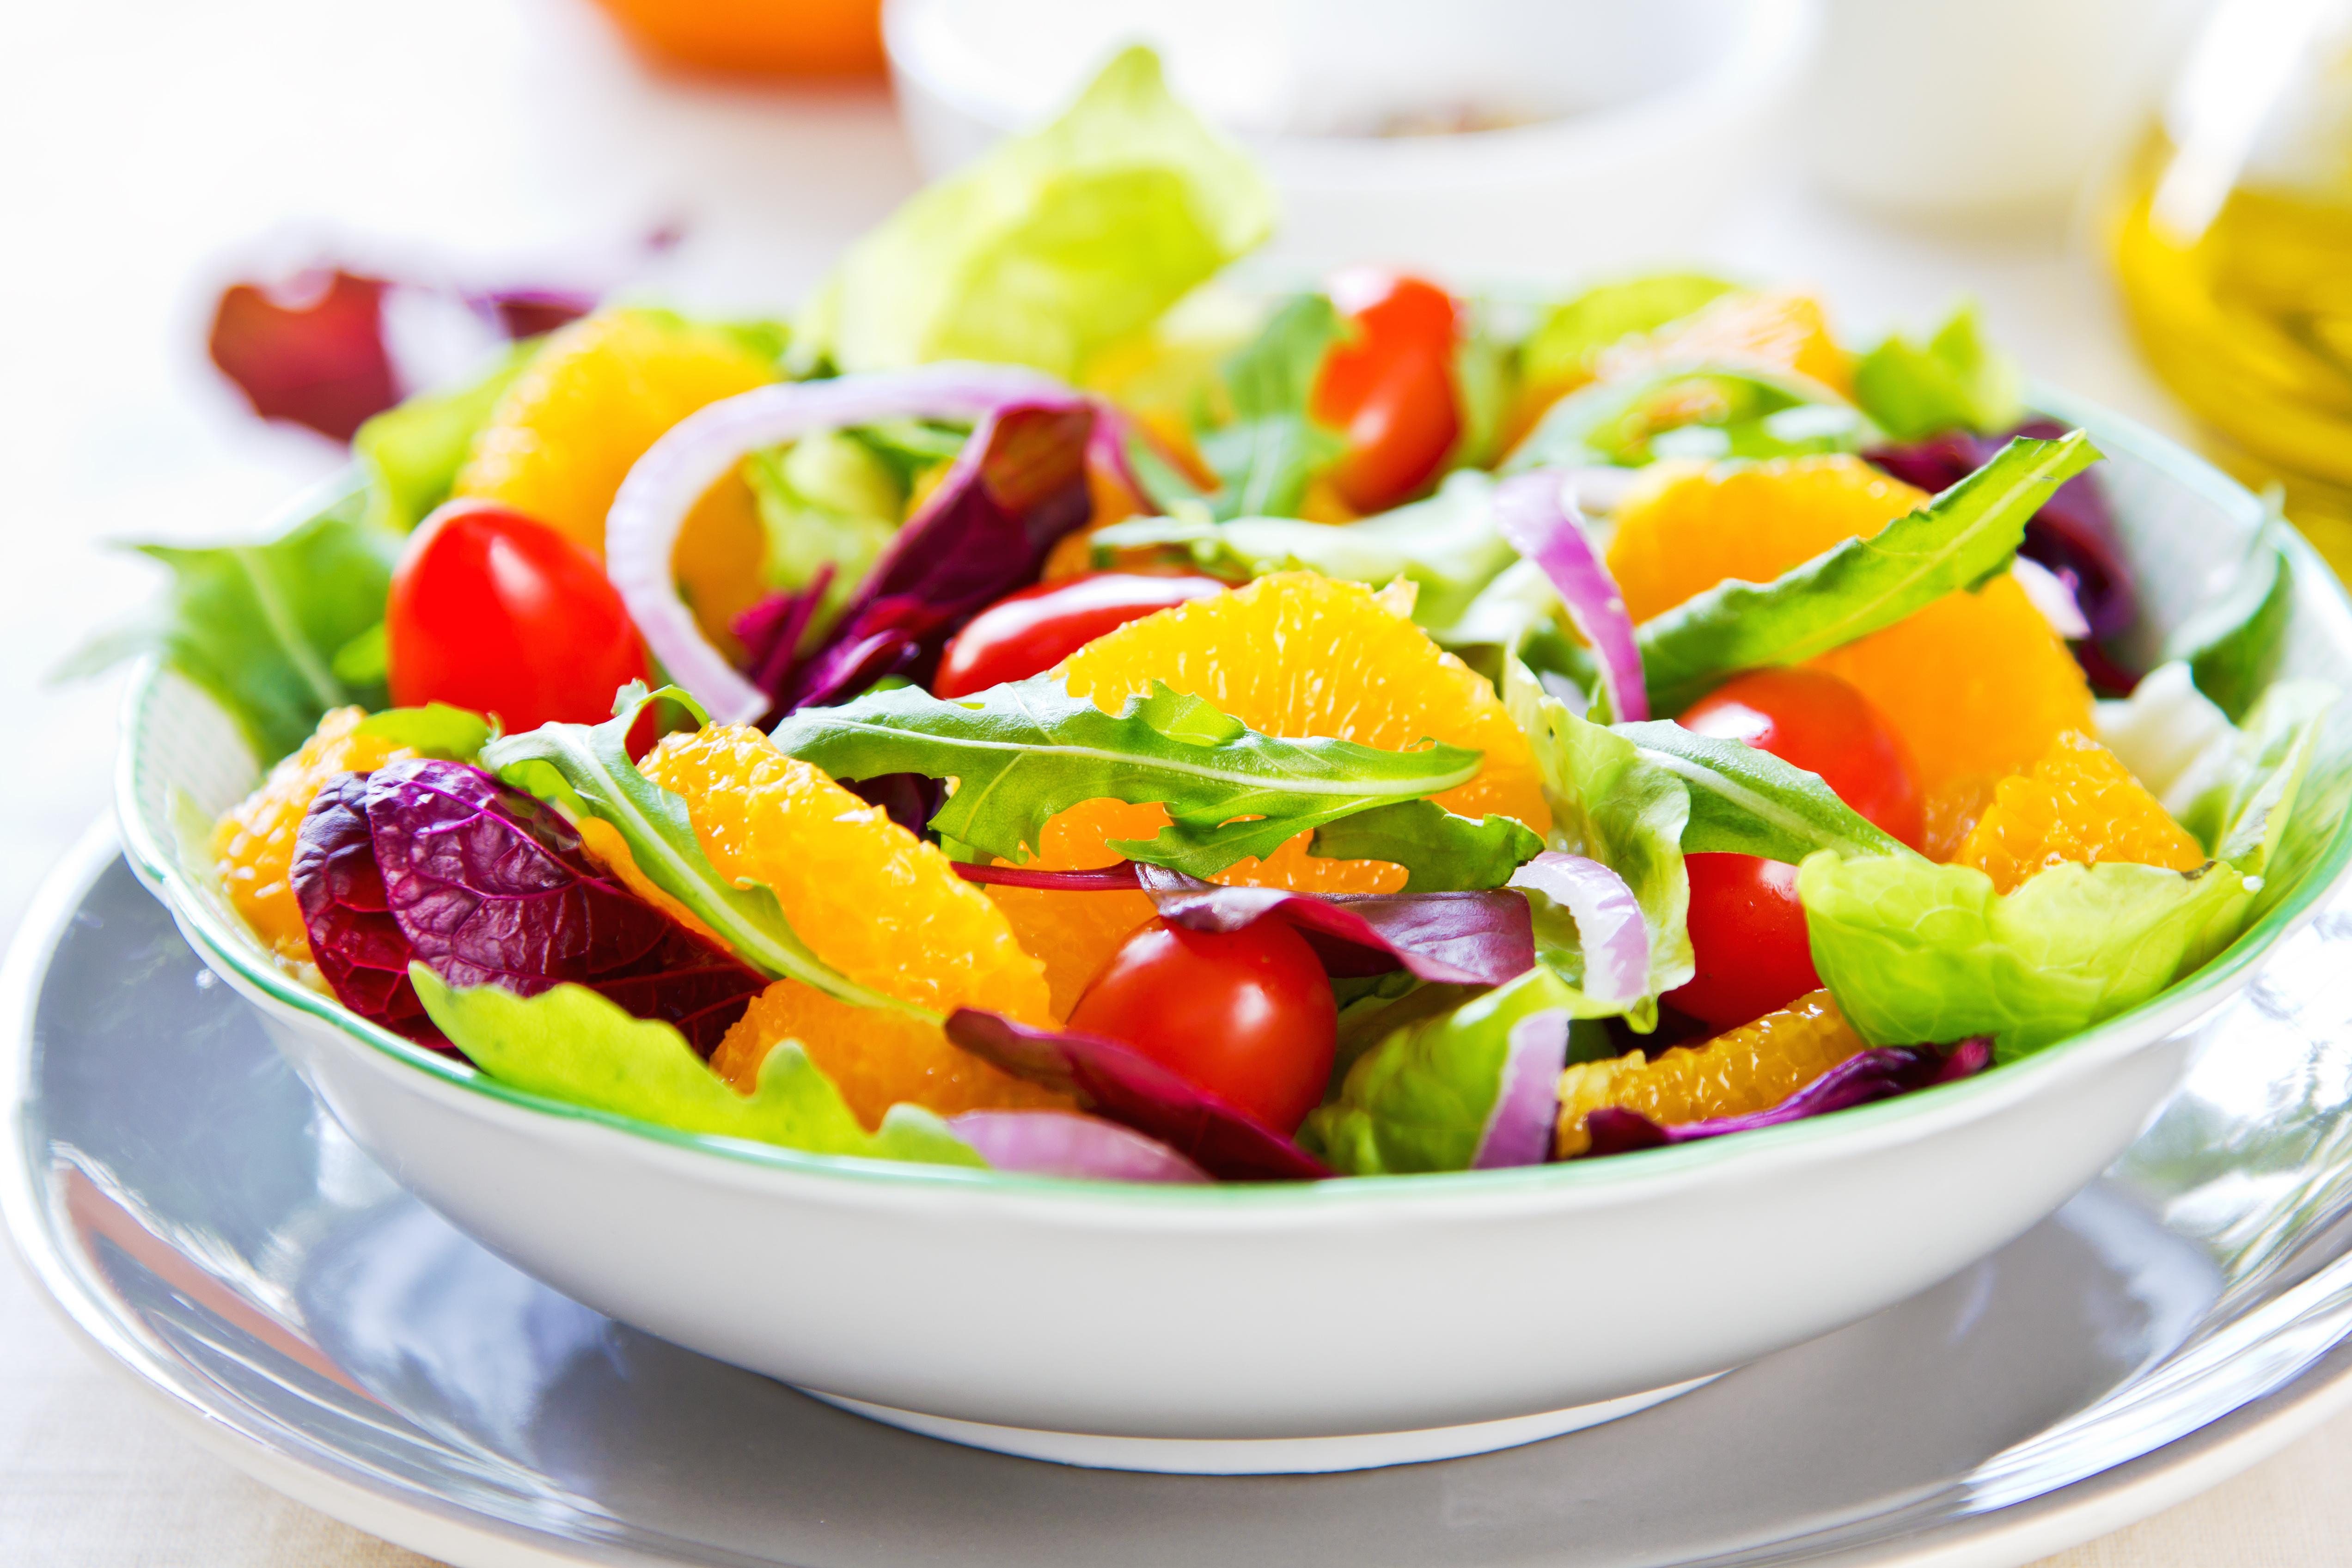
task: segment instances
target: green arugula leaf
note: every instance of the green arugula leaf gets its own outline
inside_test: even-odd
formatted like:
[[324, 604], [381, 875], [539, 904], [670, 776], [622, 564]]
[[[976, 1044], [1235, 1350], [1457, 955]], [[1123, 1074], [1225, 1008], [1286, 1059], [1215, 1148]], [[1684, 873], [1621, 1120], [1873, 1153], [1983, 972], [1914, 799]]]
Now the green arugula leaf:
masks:
[[2219, 593], [2179, 624], [2165, 643], [2163, 660], [2188, 662], [2196, 685], [2233, 722], [2242, 722], [2276, 670], [2292, 612], [2294, 591], [2292, 570], [2279, 540], [2286, 527], [2275, 490], [2266, 499], [2268, 515], [2230, 581]]
[[449, 390], [419, 393], [365, 421], [352, 437], [352, 452], [368, 478], [367, 521], [404, 534], [447, 498], [477, 434], [488, 422], [498, 401], [538, 351], [541, 340], [533, 339], [509, 345], [478, 378]]
[[424, 756], [471, 763], [497, 733], [494, 724], [479, 713], [435, 701], [421, 706], [393, 708], [373, 715], [358, 725], [356, 733], [374, 736], [411, 748]]
[[1313, 422], [1307, 412], [1308, 397], [1327, 350], [1343, 333], [1340, 319], [1328, 298], [1318, 293], [1295, 296], [1275, 312], [1256, 339], [1232, 356], [1222, 369], [1223, 404], [1195, 420], [1195, 441], [1202, 459], [1222, 483], [1209, 501], [1213, 517], [1295, 516], [1311, 475], [1345, 451], [1344, 438]]
[[1554, 403], [1501, 467], [1506, 475], [1545, 466], [1643, 465], [1660, 456], [1767, 456], [1802, 452], [1856, 450], [1876, 439], [1875, 428], [1858, 417], [1831, 389], [1800, 375], [1735, 366], [1676, 366], [1591, 383]]
[[1291, 837], [1362, 810], [1452, 789], [1477, 773], [1479, 753], [1441, 745], [1394, 753], [1334, 739], [1283, 740], [1252, 731], [1198, 698], [1181, 695], [1160, 683], [1110, 716], [1045, 674], [947, 702], [914, 687], [868, 694], [843, 706], [799, 709], [772, 732], [779, 747], [838, 778], [862, 779], [905, 771], [959, 782], [929, 827], [977, 853], [1024, 861], [1050, 817], [1082, 800], [1098, 798], [1164, 804], [1172, 824], [1151, 841], [1112, 842], [1113, 851], [1203, 877], [1245, 856], [1263, 856]]
[[1822, 850], [1844, 858], [1881, 856], [1916, 861], [1916, 853], [1845, 805], [1819, 777], [1743, 742], [1700, 736], [1667, 720], [1612, 726], [1612, 733], [1633, 742], [1649, 762], [1679, 779], [1689, 792], [1689, 819], [1680, 840], [1685, 852], [1734, 852], [1794, 864]]
[[1870, 538], [1850, 538], [1763, 585], [1727, 580], [1642, 624], [1636, 633], [1654, 711], [1677, 713], [1733, 674], [1748, 669], [1799, 664], [1897, 622], [1950, 592], [1977, 586], [2005, 567], [2022, 538], [2025, 524], [2063, 482], [2097, 460], [2100, 455], [2079, 430], [2056, 442], [2015, 438], [1979, 471]]
[[855, 1005], [892, 1009], [937, 1021], [937, 1015], [862, 987], [827, 966], [793, 932], [772, 890], [757, 883], [736, 884], [720, 876], [701, 846], [685, 800], [645, 777], [633, 762], [628, 739], [642, 719], [654, 734], [698, 727], [708, 717], [689, 695], [674, 686], [648, 694], [640, 687], [623, 692], [614, 718], [601, 725], [555, 724], [494, 740], [482, 748], [481, 764], [506, 783], [578, 818], [598, 817], [617, 831], [640, 873], [702, 921], [740, 957], [766, 975], [795, 978]]
[[1721, 297], [1737, 291], [1737, 284], [1696, 273], [1659, 273], [1598, 286], [1552, 308], [1520, 349], [1520, 373], [1525, 383], [1538, 388], [1588, 379], [1603, 351], [1634, 335], [1647, 333], [1689, 316]]
[[382, 682], [350, 683], [334, 672], [337, 653], [383, 620], [399, 537], [362, 521], [365, 497], [355, 489], [274, 542], [205, 548], [147, 544], [132, 547], [170, 569], [173, 580], [160, 607], [87, 644], [57, 669], [57, 679], [90, 675], [124, 659], [153, 653], [212, 695], [234, 719], [265, 764], [292, 752], [311, 734], [327, 710], [352, 704], [378, 707], [387, 700]]
[[1404, 866], [1409, 873], [1403, 892], [1484, 891], [1504, 885], [1519, 865], [1543, 850], [1543, 839], [1515, 819], [1491, 814], [1479, 821], [1449, 812], [1433, 800], [1423, 799], [1369, 808], [1316, 830], [1308, 852], [1318, 857], [1344, 860], [1379, 860]]
[[1968, 300], [1958, 306], [1924, 348], [1893, 333], [1855, 365], [1854, 399], [1864, 412], [1893, 439], [1911, 442], [1959, 428], [1985, 435], [2013, 427], [2023, 418], [2022, 379], [2014, 362], [1984, 340], [1975, 301]]
[[528, 999], [494, 984], [461, 989], [447, 987], [423, 963], [413, 963], [409, 973], [429, 1016], [488, 1077], [531, 1093], [691, 1133], [751, 1140], [820, 1154], [983, 1167], [986, 1162], [932, 1113], [912, 1104], [893, 1105], [871, 1134], [859, 1123], [835, 1085], [809, 1059], [797, 1041], [782, 1041], [763, 1059], [752, 1093], [740, 1095], [709, 1069], [669, 1023], [637, 1019], [585, 986], [563, 984]]

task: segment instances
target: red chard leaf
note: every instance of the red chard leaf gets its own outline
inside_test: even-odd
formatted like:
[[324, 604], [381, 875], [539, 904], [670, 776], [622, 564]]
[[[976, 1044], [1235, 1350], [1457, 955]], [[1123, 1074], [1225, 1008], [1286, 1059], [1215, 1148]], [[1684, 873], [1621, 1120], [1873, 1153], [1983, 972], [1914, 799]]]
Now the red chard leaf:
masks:
[[239, 388], [258, 416], [301, 424], [338, 441], [348, 441], [364, 420], [400, 400], [399, 381], [382, 331], [382, 305], [386, 281], [338, 269], [305, 272], [283, 286], [268, 288], [240, 282], [223, 291], [208, 335], [208, 351], [215, 365]]
[[415, 953], [390, 910], [366, 816], [367, 775], [347, 772], [331, 782], [317, 795], [299, 826], [289, 878], [316, 964], [339, 1000], [352, 1010], [398, 1034], [437, 1051], [455, 1050], [425, 1013], [407, 971]]

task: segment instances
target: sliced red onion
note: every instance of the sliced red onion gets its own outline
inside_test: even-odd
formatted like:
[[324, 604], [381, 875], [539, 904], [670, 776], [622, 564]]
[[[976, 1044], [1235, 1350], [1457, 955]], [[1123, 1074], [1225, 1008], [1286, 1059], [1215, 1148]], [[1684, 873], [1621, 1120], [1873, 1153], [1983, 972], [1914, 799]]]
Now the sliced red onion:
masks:
[[1591, 1137], [1588, 1157], [1702, 1140], [1813, 1117], [1970, 1076], [1989, 1066], [1992, 1051], [1989, 1037], [1969, 1037], [1946, 1051], [1932, 1046], [1881, 1048], [1857, 1053], [1769, 1110], [1664, 1127], [1634, 1111], [1605, 1106], [1587, 1113], [1586, 1125]]
[[1135, 891], [1141, 885], [1138, 877], [1138, 862], [1122, 861], [1108, 867], [1059, 871], [955, 862], [956, 873], [965, 880], [978, 883], [1074, 892]]
[[1541, 1164], [1548, 1158], [1553, 1141], [1560, 1078], [1567, 1061], [1570, 1020], [1566, 1010], [1551, 1009], [1528, 1016], [1511, 1027], [1500, 1087], [1472, 1162], [1473, 1169], [1490, 1169]]
[[2013, 558], [2010, 570], [2030, 601], [2063, 640], [2073, 641], [2089, 638], [2092, 631], [2069, 585], [2047, 567], [2021, 554]]
[[1154, 1138], [1102, 1118], [1050, 1111], [974, 1111], [948, 1118], [949, 1128], [995, 1169], [1025, 1174], [1116, 1181], [1199, 1184], [1213, 1179], [1198, 1165]]
[[[1069, 406], [1090, 401], [1042, 372], [1016, 366], [944, 362], [901, 371], [769, 385], [707, 405], [667, 432], [635, 465], [617, 492], [605, 526], [606, 570], [646, 642], [672, 680], [694, 695], [719, 723], [745, 723], [758, 719], [771, 706], [769, 694], [738, 672], [708, 639], [677, 591], [671, 559], [686, 517], [703, 495], [752, 452], [818, 432], [895, 419], [974, 420], [1013, 402]], [[1097, 436], [1116, 448], [1118, 436]], [[1117, 467], [1126, 477], [1123, 453]]]
[[1608, 1004], [1631, 1003], [1648, 990], [1651, 947], [1648, 927], [1634, 894], [1618, 873], [1595, 860], [1547, 850], [1518, 867], [1507, 885], [1538, 891], [1568, 909], [1575, 922], [1585, 961], [1584, 990], [1593, 1000]]
[[1499, 532], [1522, 556], [1538, 563], [1559, 594], [1572, 622], [1599, 657], [1601, 678], [1615, 721], [1632, 722], [1648, 719], [1649, 711], [1642, 664], [1632, 622], [1622, 598], [1585, 533], [1582, 518], [1567, 493], [1569, 480], [1560, 470], [1540, 469], [1503, 480], [1494, 491], [1495, 517]]
[[1402, 967], [1421, 979], [1443, 983], [1499, 985], [1524, 973], [1535, 964], [1532, 921], [1525, 898], [1506, 891], [1345, 895], [1311, 894], [1276, 888], [1219, 886], [1153, 865], [1139, 864], [1135, 874], [1164, 919], [1194, 930], [1231, 932], [1269, 916], [1288, 923], [1314, 946], [1328, 974], [1349, 977], [1379, 974]]
[[1034, 1028], [982, 1009], [965, 1008], [950, 1014], [945, 1031], [956, 1044], [1014, 1076], [1071, 1095], [1088, 1112], [1143, 1133], [1171, 1146], [1218, 1178], [1233, 1180], [1312, 1180], [1336, 1174], [1279, 1131], [1186, 1081], [1119, 1041], [1079, 1031]]

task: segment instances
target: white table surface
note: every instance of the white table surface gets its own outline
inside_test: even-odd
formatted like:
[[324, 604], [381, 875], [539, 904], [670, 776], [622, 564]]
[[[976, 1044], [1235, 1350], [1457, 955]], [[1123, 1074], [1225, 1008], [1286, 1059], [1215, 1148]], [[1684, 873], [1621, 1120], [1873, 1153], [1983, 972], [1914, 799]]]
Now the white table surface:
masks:
[[[0, 12], [0, 704], [16, 740], [0, 794], [0, 933], [13, 929], [36, 883], [106, 801], [118, 681], [58, 689], [44, 675], [81, 638], [135, 606], [154, 586], [149, 568], [110, 547], [124, 538], [199, 540], [238, 534], [338, 457], [328, 443], [253, 423], [208, 371], [199, 341], [214, 288], [257, 261], [324, 251], [521, 282], [606, 277], [635, 235], [677, 220], [688, 237], [648, 284], [698, 305], [772, 310], [797, 298], [839, 246], [913, 188], [915, 172], [886, 98], [870, 89], [791, 93], [685, 87], [646, 76], [580, 0], [22, 0]], [[425, 1562], [278, 1497], [187, 1445], [133, 1390], [73, 1349], [17, 1270], [0, 1268], [0, 1561], [16, 1568], [327, 1568]], [[1716, 265], [1821, 288], [1851, 336], [1930, 317], [1963, 290], [1980, 297], [1995, 334], [2039, 374], [2166, 426], [2179, 421], [2128, 356], [2096, 272], [2058, 222], [1964, 234], [1897, 229], [1824, 205], [1789, 178], [1769, 179], [1720, 220]], [[2352, 1417], [2341, 1418], [2211, 1494], [2055, 1560], [2073, 1568], [2275, 1567], [2352, 1561]]]

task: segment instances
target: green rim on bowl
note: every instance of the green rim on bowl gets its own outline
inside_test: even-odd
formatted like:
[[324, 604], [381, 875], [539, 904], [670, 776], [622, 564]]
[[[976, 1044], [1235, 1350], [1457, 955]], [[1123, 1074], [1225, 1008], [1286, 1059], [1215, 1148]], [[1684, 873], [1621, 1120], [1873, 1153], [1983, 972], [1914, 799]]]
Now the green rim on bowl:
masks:
[[[810, 1153], [777, 1145], [688, 1132], [515, 1089], [362, 1019], [269, 962], [184, 867], [148, 785], [148, 738], [155, 705], [172, 677], [152, 660], [134, 675], [126, 698], [116, 793], [126, 852], [134, 871], [169, 906], [205, 958], [251, 988], [445, 1084], [520, 1110], [556, 1116], [768, 1169], [840, 1178], [975, 1186], [1048, 1197], [1192, 1207], [1328, 1205], [1420, 1195], [1429, 1197], [1651, 1181], [1711, 1169], [1721, 1162], [1813, 1148], [1969, 1107], [1988, 1094], [2023, 1097], [2044, 1076], [2095, 1065], [2089, 1060], [2128, 1046], [2153, 1015], [2178, 1011], [2187, 1022], [2255, 967], [2277, 941], [2305, 919], [2352, 863], [2352, 746], [2339, 745], [2329, 759], [2335, 818], [2305, 839], [2307, 862], [2293, 887], [2218, 958], [2145, 1003], [2032, 1056], [1969, 1079], [1839, 1113], [1744, 1134], [1595, 1160], [1499, 1169], [1288, 1184], [1160, 1185], [1087, 1181]], [[2250, 533], [2263, 515], [2257, 498], [2215, 467], [2146, 427], [2060, 392], [2033, 389], [2035, 408], [2088, 431], [2109, 454], [2127, 455], [2174, 485], [2206, 497]], [[2352, 599], [2299, 533], [2289, 536], [2298, 622], [2317, 617], [2322, 641], [2352, 668]], [[305, 519], [346, 489], [345, 478], [303, 498], [288, 517]]]

